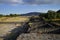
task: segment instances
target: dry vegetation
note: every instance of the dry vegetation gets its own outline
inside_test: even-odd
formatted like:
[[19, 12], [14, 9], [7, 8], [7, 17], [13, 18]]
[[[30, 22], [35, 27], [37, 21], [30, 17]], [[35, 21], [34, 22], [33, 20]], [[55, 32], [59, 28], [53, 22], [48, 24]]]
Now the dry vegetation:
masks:
[[[30, 17], [20, 16], [18, 17], [4, 17], [0, 18], [0, 22], [24, 22], [28, 21], [28, 18]], [[16, 27], [16, 25], [21, 25], [19, 24], [0, 24], [0, 35], [6, 34], [7, 32]]]
[[[0, 18], [0, 22], [25, 22], [29, 20], [29, 17], [23, 16], [20, 16], [16, 17], [2, 17]], [[8, 31], [10, 31], [15, 28], [16, 28], [16, 24], [0, 24], [0, 36], [6, 35], [6, 34], [10, 32]], [[0, 38], [0, 40], [2, 40], [2, 38]], [[18, 25], [22, 26], [19, 24], [18, 24]]]
[[28, 21], [28, 19], [29, 17], [24, 16], [20, 16], [18, 17], [2, 17], [0, 18], [0, 22], [23, 22]]
[[[17, 40], [59, 40], [60, 39], [60, 35], [54, 34], [40, 34], [34, 33], [31, 33], [27, 34], [23, 34], [19, 36]], [[4, 17], [0, 18], [0, 22], [25, 22], [29, 20], [29, 17], [24, 16], [21, 16], [17, 17]], [[14, 24], [0, 24], [0, 36], [5, 34], [9, 32], [7, 31], [10, 31], [14, 28], [16, 28], [16, 25]], [[37, 26], [42, 24], [40, 23], [35, 23], [37, 24], [34, 23], [29, 23], [30, 26], [35, 27], [37, 25]], [[0, 40], [2, 40], [1, 38]], [[34, 25], [33, 26], [33, 24], [34, 24]]]

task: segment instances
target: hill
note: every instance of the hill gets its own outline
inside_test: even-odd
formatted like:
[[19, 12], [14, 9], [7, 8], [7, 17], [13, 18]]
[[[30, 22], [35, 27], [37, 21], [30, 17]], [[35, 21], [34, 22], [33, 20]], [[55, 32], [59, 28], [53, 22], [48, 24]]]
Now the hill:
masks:
[[41, 13], [39, 12], [29, 12], [31, 13], [21, 14], [21, 16], [37, 16]]

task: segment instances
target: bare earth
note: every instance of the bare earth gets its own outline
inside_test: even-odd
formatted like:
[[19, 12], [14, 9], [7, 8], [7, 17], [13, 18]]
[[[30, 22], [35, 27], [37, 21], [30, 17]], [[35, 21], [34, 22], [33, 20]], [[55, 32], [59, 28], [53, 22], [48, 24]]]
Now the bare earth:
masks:
[[2, 36], [9, 32], [10, 31], [14, 28], [15, 28], [17, 27], [13, 24], [0, 24], [0, 36]]

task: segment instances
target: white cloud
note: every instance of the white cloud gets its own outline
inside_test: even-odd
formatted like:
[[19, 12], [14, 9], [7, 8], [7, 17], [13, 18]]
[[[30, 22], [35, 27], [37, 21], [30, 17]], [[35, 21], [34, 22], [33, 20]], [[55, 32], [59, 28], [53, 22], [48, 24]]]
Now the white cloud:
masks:
[[21, 0], [0, 0], [0, 3], [8, 4], [6, 3], [11, 4], [16, 4], [23, 3], [23, 1]]
[[23, 3], [32, 4], [60, 4], [60, 0], [22, 0], [25, 2]]
[[0, 0], [0, 3], [9, 4], [34, 4], [38, 5], [43, 4], [60, 4], [60, 0]]

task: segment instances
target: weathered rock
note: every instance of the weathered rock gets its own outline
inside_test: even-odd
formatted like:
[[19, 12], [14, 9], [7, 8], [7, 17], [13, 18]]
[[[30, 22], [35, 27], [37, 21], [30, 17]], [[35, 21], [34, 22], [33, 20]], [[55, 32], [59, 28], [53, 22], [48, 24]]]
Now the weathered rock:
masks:
[[34, 33], [30, 33], [28, 34], [22, 34], [16, 39], [19, 40], [60, 40], [60, 35], [56, 34], [46, 34]]

